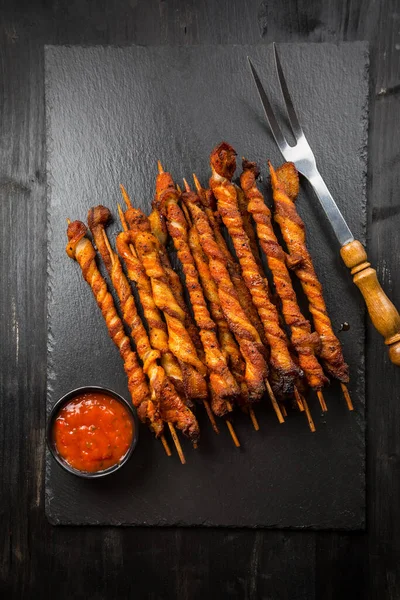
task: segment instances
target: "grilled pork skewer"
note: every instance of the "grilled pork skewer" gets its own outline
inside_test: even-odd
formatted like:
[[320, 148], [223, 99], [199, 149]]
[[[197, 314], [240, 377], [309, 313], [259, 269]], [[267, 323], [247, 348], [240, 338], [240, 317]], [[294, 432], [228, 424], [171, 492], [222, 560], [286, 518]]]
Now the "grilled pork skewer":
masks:
[[270, 362], [276, 372], [280, 377], [282, 394], [293, 392], [296, 378], [302, 374], [293, 361], [288, 348], [285, 334], [280, 326], [278, 313], [276, 308], [270, 300], [266, 279], [260, 273], [259, 268], [251, 250], [249, 240], [244, 230], [241, 216], [237, 203], [237, 192], [231, 180], [236, 169], [236, 153], [232, 147], [223, 142], [212, 151], [210, 159], [212, 174], [210, 181], [210, 186], [217, 200], [218, 210], [231, 238], [242, 269], [242, 274], [260, 316], [270, 348]]
[[[159, 172], [156, 185], [156, 199], [162, 215], [166, 218], [168, 231], [173, 241], [178, 258], [182, 266], [195, 320], [198, 327], [203, 346], [206, 364], [209, 370], [210, 385], [216, 398], [227, 399], [234, 399], [239, 396], [240, 390], [238, 384], [229, 370], [226, 359], [222, 352], [216, 333], [216, 325], [210, 315], [200, 282], [194, 259], [188, 241], [188, 224], [178, 203], [179, 193], [174, 185], [171, 175], [163, 170], [159, 162]], [[218, 416], [223, 416], [228, 410], [221, 401], [218, 406]]]
[[312, 315], [315, 328], [321, 339], [320, 357], [328, 374], [340, 381], [349, 410], [353, 409], [346, 385], [349, 380], [348, 366], [344, 360], [340, 342], [334, 333], [323, 296], [322, 286], [317, 277], [312, 260], [306, 245], [306, 239], [305, 226], [296, 209], [295, 203], [299, 190], [299, 180], [297, 171], [293, 163], [286, 163], [275, 172], [270, 162], [269, 164], [275, 211], [274, 217], [280, 228], [289, 253], [288, 265], [296, 274], [309, 301], [309, 310]]
[[128, 381], [128, 388], [140, 419], [144, 423], [148, 423], [158, 438], [163, 432], [163, 423], [157, 407], [152, 400], [143, 370], [138, 361], [136, 353], [132, 350], [130, 340], [125, 334], [122, 322], [116, 310], [113, 299], [102, 276], [99, 271], [96, 264], [96, 252], [90, 240], [86, 237], [87, 229], [83, 222], [77, 221], [68, 224], [67, 234], [68, 240], [66, 251], [69, 257], [77, 261], [81, 268], [84, 279], [90, 286], [105, 320], [110, 337], [118, 348], [123, 362]]
[[[111, 213], [106, 207], [98, 206], [89, 210], [88, 223], [98, 250], [109, 273], [113, 285], [117, 293], [124, 319], [130, 329], [139, 356], [143, 363], [143, 369], [149, 380], [149, 385], [153, 401], [157, 404], [161, 416], [165, 422], [170, 422], [183, 432], [192, 441], [197, 442], [199, 435], [199, 428], [196, 418], [186, 405], [182, 401], [171, 382], [166, 375], [163, 367], [158, 364], [160, 357], [160, 352], [151, 347], [149, 338], [137, 310], [134, 298], [128, 281], [123, 271], [121, 262], [118, 256], [112, 249], [107, 238], [105, 228], [111, 217]], [[183, 456], [180, 448], [179, 455]]]
[[[190, 225], [190, 229], [188, 235], [188, 241], [196, 266], [201, 282], [206, 300], [207, 300], [211, 315], [217, 327], [220, 345], [232, 373], [240, 387], [240, 397], [238, 401], [242, 409], [249, 414], [254, 428], [257, 432], [259, 429], [258, 422], [253, 408], [248, 402], [248, 389], [244, 378], [245, 368], [245, 364], [238, 345], [233, 335], [225, 318], [219, 299], [217, 286], [210, 272], [207, 258], [202, 249], [200, 239], [196, 228], [192, 223], [188, 209], [183, 202], [182, 207], [187, 221]], [[191, 194], [190, 187], [184, 179], [186, 194]], [[185, 193], [182, 197], [184, 202]]]
[[268, 265], [273, 277], [276, 291], [280, 299], [283, 317], [291, 332], [291, 341], [298, 355], [300, 366], [306, 377], [309, 386], [315, 390], [321, 390], [328, 381], [315, 355], [315, 349], [320, 343], [318, 332], [311, 333], [311, 326], [308, 320], [301, 313], [286, 264], [286, 256], [276, 237], [272, 226], [270, 210], [266, 205], [262, 194], [258, 188], [256, 182], [259, 172], [257, 165], [243, 159], [243, 171], [240, 178], [241, 186], [248, 204], [247, 209], [255, 221], [257, 234], [261, 247], [267, 259]]
[[116, 240], [117, 250], [125, 265], [129, 279], [135, 283], [143, 310], [144, 315], [149, 327], [150, 345], [161, 352], [161, 363], [167, 375], [179, 392], [184, 394], [184, 388], [183, 375], [177, 360], [169, 348], [167, 329], [159, 311], [154, 302], [152, 294], [150, 281], [145, 273], [140, 261], [137, 256], [133, 246], [133, 236], [128, 230], [122, 210], [118, 207], [121, 220], [124, 231], [119, 234]]
[[267, 374], [267, 367], [264, 357], [265, 350], [257, 331], [249, 320], [242, 307], [226, 266], [226, 259], [224, 255], [216, 241], [206, 214], [202, 211], [200, 199], [196, 194], [191, 193], [184, 196], [184, 201], [188, 208], [197, 231], [203, 251], [207, 258], [211, 275], [217, 286], [220, 304], [231, 331], [235, 336], [245, 363], [245, 372], [244, 377], [248, 390], [250, 403], [260, 400], [265, 390], [264, 378]]
[[251, 295], [242, 277], [240, 266], [236, 261], [229, 249], [221, 230], [220, 216], [216, 212], [216, 201], [211, 190], [204, 190], [195, 174], [193, 174], [194, 183], [202, 205], [207, 216], [215, 238], [215, 240], [224, 256], [226, 261], [231, 280], [237, 292], [240, 303], [242, 308], [257, 331], [263, 344], [267, 344], [264, 333], [263, 327], [256, 308], [253, 303]]
[[[135, 238], [138, 231], [144, 231], [150, 233], [150, 225], [148, 220], [142, 212], [133, 208], [125, 191], [126, 197], [129, 203], [129, 209], [130, 222], [132, 229], [128, 231], [128, 226], [122, 209], [118, 206], [119, 213], [124, 232], [117, 237], [117, 246], [120, 253], [123, 253], [128, 269], [128, 276], [130, 272], [130, 266], [134, 267], [133, 277], [140, 275], [138, 289], [146, 287], [146, 301], [148, 305], [151, 301], [159, 315], [153, 294], [151, 280], [147, 275], [134, 247]], [[199, 374], [193, 366], [185, 363], [181, 360], [178, 352], [177, 357], [180, 361], [184, 377], [184, 385], [186, 396], [189, 400], [193, 399], [202, 402], [206, 409], [209, 418], [215, 432], [219, 433], [215, 419], [208, 401], [208, 395], [207, 386], [203, 376]], [[168, 289], [172, 294], [175, 302], [180, 306], [167, 280], [166, 284]], [[171, 341], [169, 338], [165, 338], [169, 350]], [[153, 236], [154, 243], [158, 246], [158, 240]], [[186, 323], [186, 311], [182, 309], [185, 315], [185, 325]], [[132, 257], [135, 263], [132, 266]], [[157, 259], [161, 260], [159, 254]], [[168, 333], [171, 334], [171, 328]]]
[[167, 237], [167, 233], [165, 221], [157, 209], [153, 209], [149, 217], [142, 213], [137, 213], [135, 208], [133, 207], [129, 196], [123, 185], [120, 186], [123, 198], [127, 206], [125, 213], [125, 219], [130, 229], [135, 227], [145, 231], [151, 231], [156, 239], [161, 262], [168, 280], [168, 283], [179, 305], [185, 313], [185, 326], [202, 360], [204, 359], [202, 346], [198, 331], [185, 301], [183, 287], [178, 274], [173, 269], [166, 249]]

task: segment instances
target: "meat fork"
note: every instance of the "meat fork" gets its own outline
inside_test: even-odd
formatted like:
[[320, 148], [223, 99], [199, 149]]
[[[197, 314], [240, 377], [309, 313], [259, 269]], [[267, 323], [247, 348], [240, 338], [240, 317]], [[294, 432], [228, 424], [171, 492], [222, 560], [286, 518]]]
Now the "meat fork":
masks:
[[341, 247], [340, 251], [341, 257], [353, 276], [353, 280], [363, 295], [373, 325], [384, 338], [389, 348], [389, 358], [395, 365], [400, 366], [400, 317], [398, 312], [383, 290], [377, 278], [376, 270], [371, 267], [365, 250], [361, 243], [355, 239], [330, 192], [317, 168], [315, 157], [300, 124], [290, 95], [276, 47], [274, 42], [273, 46], [276, 70], [292, 131], [296, 141], [295, 145], [290, 146], [283, 133], [258, 75], [249, 57], [248, 59], [251, 70], [264, 110], [274, 138], [285, 160], [294, 163], [297, 169], [311, 184], [333, 229]]

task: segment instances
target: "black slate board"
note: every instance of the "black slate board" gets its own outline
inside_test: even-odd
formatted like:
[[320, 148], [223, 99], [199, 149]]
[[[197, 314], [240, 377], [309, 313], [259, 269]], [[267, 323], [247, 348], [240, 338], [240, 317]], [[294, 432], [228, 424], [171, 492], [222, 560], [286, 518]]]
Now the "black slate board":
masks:
[[[225, 138], [240, 153], [265, 165], [266, 157], [278, 165], [282, 160], [269, 133], [245, 60], [250, 54], [274, 97], [278, 98], [270, 46], [249, 46], [89, 48], [46, 47], [46, 97], [49, 195], [48, 212], [49, 329], [47, 410], [67, 390], [85, 384], [106, 385], [127, 396], [126, 381], [117, 350], [112, 346], [88, 285], [84, 284], [79, 268], [65, 254], [66, 217], [85, 219], [89, 206], [102, 202], [115, 210], [119, 197], [118, 184], [123, 181], [137, 204], [148, 211], [153, 191], [157, 157], [172, 172], [177, 181], [195, 171], [204, 183], [208, 177], [208, 156], [213, 145]], [[256, 410], [262, 429], [256, 434], [246, 418], [239, 416], [235, 425], [243, 447], [236, 451], [226, 431], [216, 437], [201, 414], [202, 442], [197, 452], [184, 443], [188, 464], [182, 468], [176, 456], [168, 459], [147, 430], [142, 429], [139, 447], [129, 464], [115, 476], [94, 482], [81, 480], [63, 472], [48, 455], [46, 466], [46, 513], [52, 524], [177, 525], [361, 529], [365, 523], [364, 351], [364, 313], [361, 300], [339, 258], [334, 238], [309, 189], [302, 192], [297, 206], [308, 224], [310, 248], [326, 291], [327, 304], [336, 330], [344, 320], [350, 322], [350, 331], [340, 334], [351, 372], [350, 390], [356, 408], [349, 414], [336, 383], [325, 393], [330, 411], [322, 417], [315, 399], [310, 400], [318, 432], [310, 434], [303, 415], [292, 413], [284, 425], [278, 425], [267, 402]], [[368, 90], [368, 51], [365, 43], [332, 45], [324, 44], [280, 45], [281, 58], [305, 132], [318, 158], [319, 168], [357, 238], [365, 240], [365, 190]]]

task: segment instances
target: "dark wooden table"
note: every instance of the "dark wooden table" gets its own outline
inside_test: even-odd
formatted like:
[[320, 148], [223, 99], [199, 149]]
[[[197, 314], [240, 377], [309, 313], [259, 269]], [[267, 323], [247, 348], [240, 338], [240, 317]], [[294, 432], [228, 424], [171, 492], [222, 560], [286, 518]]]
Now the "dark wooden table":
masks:
[[105, 598], [200, 599], [206, 598], [325, 599], [359, 598], [400, 599], [400, 371], [390, 364], [379, 336], [367, 324], [367, 488], [368, 524], [366, 533], [215, 530], [92, 528], [54, 528], [48, 524], [44, 515], [44, 441], [46, 374], [46, 202], [44, 83], [44, 44], [182, 44], [368, 40], [371, 46], [371, 67], [368, 196], [368, 252], [389, 295], [400, 304], [400, 282], [396, 278], [400, 252], [399, 141], [400, 131], [400, 3], [393, 0], [254, 0], [177, 1], [161, 0], [4, 0], [0, 10], [0, 286], [0, 404], [1, 478], [0, 575], [2, 598], [81, 598], [97, 600]]

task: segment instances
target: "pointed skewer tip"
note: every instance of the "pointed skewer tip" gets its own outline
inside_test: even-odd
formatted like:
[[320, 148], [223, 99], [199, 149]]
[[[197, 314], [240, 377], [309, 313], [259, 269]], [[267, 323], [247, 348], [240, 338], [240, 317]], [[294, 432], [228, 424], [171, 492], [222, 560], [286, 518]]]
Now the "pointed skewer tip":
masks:
[[197, 192], [200, 192], [202, 188], [201, 189], [201, 185], [195, 173], [192, 174], [192, 175], [195, 185]]
[[120, 189], [124, 200], [128, 208], [132, 208], [132, 204], [129, 196], [125, 188], [121, 183], [120, 185]]
[[191, 189], [186, 179], [184, 177], [183, 180], [186, 193], [187, 192], [191, 192]]
[[162, 165], [160, 161], [160, 160], [157, 161], [158, 173], [160, 174], [164, 173], [164, 170]]
[[240, 447], [240, 443], [234, 430], [232, 423], [228, 420], [226, 420], [226, 422], [228, 429], [233, 441], [235, 446], [238, 448]]
[[347, 386], [343, 383], [341, 383], [341, 385], [342, 391], [346, 401], [347, 406], [349, 411], [353, 411], [354, 409], [352, 402]]

